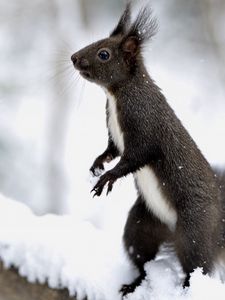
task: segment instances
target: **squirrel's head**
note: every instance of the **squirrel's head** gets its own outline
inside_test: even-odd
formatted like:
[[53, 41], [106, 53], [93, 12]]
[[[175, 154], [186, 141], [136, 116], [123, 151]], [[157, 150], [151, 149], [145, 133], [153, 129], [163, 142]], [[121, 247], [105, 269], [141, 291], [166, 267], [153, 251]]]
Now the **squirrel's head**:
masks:
[[101, 40], [90, 45], [73, 54], [71, 58], [75, 68], [77, 69], [84, 78], [88, 80], [96, 83], [106, 88], [117, 83], [121, 83], [126, 80], [135, 73], [136, 70], [142, 61], [142, 50], [144, 43], [150, 39], [155, 34], [157, 27], [156, 20], [151, 18], [151, 10], [147, 7], [141, 9], [132, 25], [131, 20], [130, 4], [127, 4], [126, 8], [115, 28], [108, 38]]

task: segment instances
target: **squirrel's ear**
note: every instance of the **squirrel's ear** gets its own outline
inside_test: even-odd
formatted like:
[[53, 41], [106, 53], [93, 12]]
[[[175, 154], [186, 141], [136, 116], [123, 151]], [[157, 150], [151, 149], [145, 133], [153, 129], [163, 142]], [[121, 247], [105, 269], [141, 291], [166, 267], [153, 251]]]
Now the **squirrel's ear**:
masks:
[[139, 46], [139, 42], [137, 37], [133, 36], [130, 36], [126, 38], [122, 43], [122, 47], [123, 51], [131, 57], [134, 57], [138, 52]]
[[141, 9], [138, 14], [135, 20], [127, 33], [127, 36], [134, 36], [136, 37], [138, 41], [140, 46], [144, 44], [145, 42], [149, 40], [156, 34], [158, 27], [157, 21], [152, 15], [151, 7], [147, 6]]
[[156, 19], [152, 17], [151, 9], [147, 6], [140, 10], [135, 20], [130, 27], [128, 31], [122, 39], [121, 46], [122, 49], [128, 59], [133, 58], [138, 55], [141, 51], [145, 42], [152, 38], [152, 36], [156, 33], [157, 29], [157, 23]]
[[117, 25], [110, 35], [111, 36], [115, 36], [121, 34], [121, 35], [125, 34], [130, 24], [131, 18], [131, 5], [130, 0], [127, 4], [125, 9]]

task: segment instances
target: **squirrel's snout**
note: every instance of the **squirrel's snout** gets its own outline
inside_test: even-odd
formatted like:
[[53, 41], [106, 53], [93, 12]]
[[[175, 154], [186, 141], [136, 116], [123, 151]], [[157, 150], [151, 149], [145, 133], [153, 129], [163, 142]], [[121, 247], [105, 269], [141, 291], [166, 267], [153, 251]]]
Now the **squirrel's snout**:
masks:
[[74, 66], [77, 69], [81, 71], [83, 70], [87, 70], [87, 69], [89, 66], [90, 65], [88, 60], [86, 58], [82, 57], [79, 57], [76, 53], [72, 55], [71, 58], [72, 61]]
[[78, 60], [78, 58], [76, 54], [73, 54], [71, 57], [71, 59], [74, 65], [76, 65], [76, 64]]

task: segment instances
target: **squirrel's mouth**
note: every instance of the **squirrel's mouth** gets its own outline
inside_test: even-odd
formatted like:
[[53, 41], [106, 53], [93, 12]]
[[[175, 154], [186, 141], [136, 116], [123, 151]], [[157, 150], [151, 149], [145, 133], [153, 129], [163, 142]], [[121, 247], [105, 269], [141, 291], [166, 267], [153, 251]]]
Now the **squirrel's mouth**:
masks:
[[88, 80], [92, 79], [91, 78], [91, 76], [90, 72], [86, 71], [80, 71], [81, 76]]

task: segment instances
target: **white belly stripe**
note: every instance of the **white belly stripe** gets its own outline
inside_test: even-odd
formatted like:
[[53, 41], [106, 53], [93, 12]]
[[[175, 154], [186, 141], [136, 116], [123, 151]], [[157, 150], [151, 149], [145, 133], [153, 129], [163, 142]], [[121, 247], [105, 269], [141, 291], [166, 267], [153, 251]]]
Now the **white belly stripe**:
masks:
[[[136, 172], [134, 175], [135, 178], [140, 191], [146, 203], [146, 206], [150, 209], [152, 213], [156, 216], [172, 230], [175, 230], [177, 218], [177, 214], [174, 208], [170, 206], [167, 200], [162, 193], [160, 185], [158, 180], [153, 171], [149, 166], [145, 166], [145, 167]], [[109, 116], [108, 125], [110, 133], [114, 142], [118, 148], [121, 154], [124, 152], [124, 138], [118, 120], [116, 105], [116, 98], [107, 91], [105, 91], [108, 101]]]
[[163, 194], [158, 180], [153, 170], [149, 166], [145, 166], [145, 167], [136, 172], [134, 175], [141, 193], [145, 200], [147, 206], [155, 216], [157, 216], [163, 223], [167, 224], [170, 229], [174, 231], [176, 227], [177, 215], [176, 211], [171, 206]]

